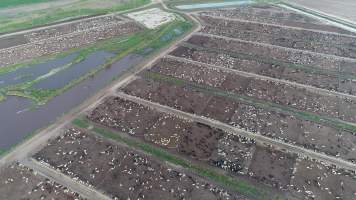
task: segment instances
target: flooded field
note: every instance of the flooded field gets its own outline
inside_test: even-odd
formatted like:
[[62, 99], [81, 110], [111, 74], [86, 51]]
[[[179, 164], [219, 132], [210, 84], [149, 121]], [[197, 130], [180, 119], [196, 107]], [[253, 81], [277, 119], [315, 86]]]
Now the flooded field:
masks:
[[[27, 135], [40, 128], [42, 128], [55, 121], [58, 117], [76, 107], [86, 99], [97, 92], [106, 85], [114, 78], [119, 75], [125, 70], [139, 63], [143, 58], [143, 56], [131, 54], [133, 55], [128, 55], [119, 61], [114, 63], [109, 67], [101, 71], [61, 94], [55, 97], [50, 101], [44, 105], [41, 105], [37, 108], [33, 108], [33, 104], [30, 100], [19, 97], [9, 97], [4, 101], [0, 103], [0, 125], [1, 129], [0, 134], [0, 149], [7, 149], [13, 145], [18, 143], [24, 139]], [[57, 85], [56, 79], [49, 78], [48, 81], [49, 85]], [[16, 122], [17, 126], [14, 126], [14, 122]], [[104, 54], [108, 56], [112, 54]]]
[[48, 73], [52, 70], [56, 68], [58, 68], [64, 65], [68, 64], [75, 59], [77, 55], [76, 54], [72, 54], [62, 58], [54, 59], [47, 62], [42, 63], [28, 66], [20, 68], [14, 71], [8, 73], [0, 74], [0, 87], [4, 87], [21, 83], [33, 80], [40, 76], [44, 75]]
[[102, 65], [110, 58], [114, 56], [115, 56], [115, 54], [103, 51], [99, 51], [91, 54], [87, 56], [84, 60], [77, 64], [73, 65], [68, 68], [61, 71], [55, 74], [48, 79], [48, 78], [33, 85], [33, 88], [40, 89], [52, 89], [61, 88], [72, 81], [86, 74], [90, 71]]

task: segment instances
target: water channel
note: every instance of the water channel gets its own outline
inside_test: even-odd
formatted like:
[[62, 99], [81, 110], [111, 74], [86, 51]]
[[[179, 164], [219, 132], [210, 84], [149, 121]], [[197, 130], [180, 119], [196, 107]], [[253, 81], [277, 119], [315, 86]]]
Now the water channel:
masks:
[[[92, 77], [89, 78], [83, 81], [61, 94], [55, 97], [47, 103], [36, 108], [32, 109], [33, 105], [31, 101], [27, 99], [19, 97], [11, 96], [4, 101], [0, 103], [0, 149], [7, 149], [23, 140], [26, 136], [34, 131], [47, 126], [59, 117], [68, 112], [111, 82], [111, 80], [132, 66], [137, 65], [144, 58], [142, 55], [134, 54], [130, 54], [105, 69], [100, 71]], [[111, 54], [107, 52], [99, 52], [90, 56], [94, 57], [99, 61], [95, 64], [102, 64], [102, 58], [106, 58], [111, 56]], [[48, 86], [58, 86], [57, 79], [53, 78], [54, 79], [49, 78], [48, 81], [53, 81], [53, 83], [48, 82]], [[83, 66], [89, 64], [86, 62], [81, 62], [75, 67], [86, 68]], [[62, 64], [69, 61], [65, 59], [58, 64]], [[77, 75], [78, 78], [81, 75], [78, 71], [76, 71]], [[52, 66], [54, 61], [48, 61]]]

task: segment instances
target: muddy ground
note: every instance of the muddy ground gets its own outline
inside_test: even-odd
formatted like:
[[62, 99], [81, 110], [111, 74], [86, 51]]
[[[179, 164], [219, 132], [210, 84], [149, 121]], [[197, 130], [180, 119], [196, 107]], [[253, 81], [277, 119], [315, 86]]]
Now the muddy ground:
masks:
[[187, 156], [200, 160], [208, 160], [217, 149], [217, 141], [221, 138], [223, 134], [221, 131], [214, 129], [207, 125], [190, 121], [165, 114], [153, 109], [116, 97], [109, 97], [108, 99], [90, 113], [88, 117], [92, 121], [130, 135], [143, 138], [146, 141], [168, 149], [172, 149], [175, 153], [181, 153]]
[[268, 148], [259, 146], [256, 147], [254, 154], [250, 166], [251, 166], [248, 171], [249, 175], [255, 178], [260, 182], [266, 182], [282, 190], [287, 190], [287, 186], [289, 185], [291, 178], [293, 170], [295, 164], [296, 156], [284, 153], [283, 152]]
[[287, 28], [269, 25], [259, 24], [248, 22], [236, 21], [232, 21], [224, 19], [220, 19], [204, 16], [199, 17], [204, 27], [200, 32], [216, 35], [239, 39], [247, 41], [257, 42], [290, 48], [309, 51], [319, 53], [341, 56], [341, 57], [356, 58], [356, 37], [335, 35], [336, 34], [322, 33], [312, 31]]
[[207, 95], [201, 92], [195, 91], [191, 91], [188, 97], [187, 93], [189, 89], [185, 87], [180, 87], [172, 84], [172, 87], [168, 87], [158, 82], [142, 79], [137, 79], [136, 81], [131, 83], [126, 87], [121, 90], [135, 96], [139, 96], [152, 101], [157, 102], [165, 102], [164, 106], [165, 105], [169, 106], [176, 109], [195, 114], [200, 114], [204, 109], [208, 103], [208, 102], [212, 97], [211, 95]]
[[342, 93], [356, 95], [356, 83], [353, 79], [354, 76], [352, 74], [329, 70], [323, 70], [313, 67], [302, 66], [280, 61], [272, 61], [266, 58], [261, 58], [254, 56], [248, 56], [244, 54], [231, 53], [220, 51], [215, 51], [211, 49], [202, 49], [191, 47], [187, 47], [188, 45], [184, 46], [180, 46], [173, 51], [170, 55], [185, 58], [191, 60], [227, 68], [256, 74], [289, 81], [312, 86], [333, 91], [337, 91]]
[[41, 151], [35, 155], [36, 159], [49, 163], [53, 167], [70, 176], [75, 177], [98, 189], [103, 191], [113, 197], [119, 199], [203, 199], [246, 199], [237, 194], [229, 192], [199, 178], [176, 169], [142, 153], [87, 133], [77, 129], [70, 128], [61, 136], [52, 141]]
[[[163, 115], [152, 127], [145, 132], [144, 139], [147, 142], [152, 143], [167, 149], [176, 154], [191, 158], [194, 162], [200, 161], [204, 164], [208, 164], [225, 170], [230, 174], [234, 176], [242, 176], [265, 184], [278, 189], [287, 187], [291, 176], [291, 166], [295, 158], [288, 154], [275, 150], [269, 150], [269, 147], [258, 145], [256, 150], [256, 145], [255, 141], [238, 136], [226, 133], [204, 124], [191, 122], [172, 116], [160, 114]], [[109, 128], [111, 123], [107, 124], [106, 120], [102, 120], [108, 118], [115, 120], [117, 124], [142, 120], [145, 116], [137, 114], [137, 119], [129, 118], [130, 114], [119, 114], [128, 110], [135, 113], [146, 108], [138, 106], [132, 106], [136, 103], [129, 103], [116, 97], [110, 97], [93, 111], [89, 118], [95, 122]], [[261, 163], [272, 165], [280, 163], [275, 171], [271, 171], [268, 173]], [[102, 112], [103, 107], [113, 112]], [[279, 176], [281, 170], [286, 172]], [[154, 109], [150, 113], [158, 113]], [[269, 160], [262, 160], [267, 156]], [[93, 114], [97, 117], [92, 118]], [[125, 133], [130, 134], [127, 130]], [[98, 110], [101, 110], [99, 114]]]
[[237, 8], [216, 9], [209, 11], [199, 12], [203, 15], [206, 15], [239, 19], [259, 22], [272, 24], [289, 26], [294, 27], [298, 27], [308, 29], [313, 29], [333, 32], [354, 35], [355, 33], [350, 32], [340, 28], [326, 24], [325, 23], [314, 18], [308, 17], [304, 15], [285, 9], [272, 5], [244, 5], [246, 6], [235, 7]]
[[356, 177], [355, 172], [347, 171], [330, 166], [325, 165], [314, 161], [298, 159], [294, 174], [292, 179], [290, 188], [293, 193], [301, 199], [328, 200], [342, 199], [349, 200], [356, 198]]
[[232, 92], [239, 95], [274, 103], [284, 106], [292, 107], [302, 111], [310, 112], [325, 116], [332, 117], [351, 122], [356, 122], [356, 103], [351, 99], [319, 94], [307, 90], [303, 88], [299, 88], [294, 86], [261, 79], [253, 77], [248, 77], [240, 75], [236, 73], [227, 72], [220, 69], [216, 69], [206, 66], [203, 64], [195, 64], [177, 60], [175, 59], [167, 58], [158, 62], [150, 71], [151, 71], [181, 79], [187, 81], [215, 87], [225, 91]]
[[[182, 111], [204, 116], [212, 118], [251, 132], [261, 134], [272, 138], [276, 138], [284, 141], [329, 154], [329, 155], [338, 156], [351, 161], [356, 158], [356, 150], [355, 152], [356, 142], [355, 137], [352, 133], [339, 130], [335, 128], [305, 120], [299, 119], [293, 116], [257, 107], [254, 105], [246, 104], [226, 98], [217, 98], [202, 92], [195, 91], [186, 87], [176, 85], [164, 82], [142, 79], [138, 79], [121, 89], [128, 94], [165, 105], [169, 106]], [[199, 99], [207, 99], [205, 107], [201, 108], [199, 113], [190, 109], [194, 103], [197, 96], [199, 101]], [[223, 101], [224, 110], [218, 103]], [[212, 110], [214, 104], [219, 106]], [[190, 100], [191, 104], [185, 104]], [[169, 93], [163, 91], [170, 91]]]
[[20, 164], [15, 163], [7, 168], [1, 169], [0, 174], [0, 199], [7, 200], [46, 200], [82, 200], [83, 198], [78, 194], [65, 187], [47, 179], [43, 177], [36, 172]]
[[342, 58], [337, 58], [326, 55], [320, 55], [309, 52], [303, 51], [305, 52], [297, 52], [292, 49], [284, 49], [257, 44], [249, 43], [251, 42], [229, 40], [221, 38], [211, 37], [199, 35], [194, 35], [186, 41], [186, 42], [202, 47], [222, 51], [228, 51], [234, 53], [242, 54], [246, 54], [252, 56], [268, 58], [271, 60], [278, 60], [284, 62], [301, 65], [315, 67], [321, 69], [332, 70], [338, 72], [349, 73], [354, 75], [356, 74], [355, 63], [356, 65], [356, 60], [346, 60]]

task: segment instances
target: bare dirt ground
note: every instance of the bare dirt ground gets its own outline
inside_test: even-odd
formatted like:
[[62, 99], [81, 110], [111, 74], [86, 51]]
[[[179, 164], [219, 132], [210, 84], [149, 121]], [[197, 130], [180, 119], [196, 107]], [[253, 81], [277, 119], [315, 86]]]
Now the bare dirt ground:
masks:
[[352, 59], [345, 59], [328, 55], [322, 55], [304, 51], [297, 51], [293, 49], [287, 49], [275, 47], [264, 45], [260, 43], [253, 43], [241, 40], [239, 41], [235, 40], [216, 37], [213, 35], [208, 35], [196, 34], [188, 40], [189, 43], [203, 47], [207, 48], [218, 49], [221, 51], [231, 51], [237, 53], [244, 53], [248, 55], [254, 56], [258, 56], [267, 58], [275, 60], [281, 60], [286, 62], [305, 66], [309, 67], [313, 66], [317, 68], [338, 71], [356, 74], [356, 71], [354, 67], [356, 60]]
[[[24, 166], [16, 163], [0, 171], [0, 198], [5, 200], [17, 200], [21, 199], [32, 200], [39, 200], [37, 199], [49, 200], [53, 199], [60, 200], [82, 200], [83, 198], [78, 194], [73, 192], [69, 189], [50, 180], [42, 176], [35, 171]], [[13, 191], [16, 190], [16, 192]]]
[[224, 17], [234, 19], [239, 19], [271, 24], [302, 28], [307, 29], [318, 30], [349, 34], [355, 34], [340, 28], [334, 26], [328, 25], [316, 19], [281, 8], [277, 6], [269, 5], [246, 5], [241, 7], [233, 8], [216, 9], [212, 11], [205, 11], [199, 13], [204, 15], [220, 17]]
[[240, 199], [240, 195], [228, 192], [197, 177], [192, 176], [165, 164], [137, 151], [131, 149], [73, 128], [70, 128], [61, 136], [50, 142], [47, 147], [34, 156], [39, 160], [48, 163], [55, 168], [72, 177], [82, 181], [99, 189], [110, 195], [116, 199], [158, 199], [156, 198], [167, 199]]
[[[152, 116], [158, 114], [163, 115], [149, 130], [143, 131], [145, 136], [143, 140], [167, 149], [175, 153], [191, 159], [195, 162], [200, 161], [203, 165], [208, 164], [223, 169], [235, 176], [242, 176], [253, 181], [263, 182], [270, 186], [278, 189], [287, 187], [290, 179], [294, 156], [277, 150], [272, 150], [268, 147], [260, 145], [257, 147], [258, 151], [256, 151], [256, 143], [252, 140], [229, 134], [217, 129], [212, 128], [208, 125], [201, 123], [192, 122], [156, 111], [151, 109]], [[87, 117], [97, 123], [107, 127], [112, 127], [112, 123], [117, 124], [116, 127], [121, 127], [118, 130], [129, 135], [142, 138], [142, 135], [127, 128], [122, 128], [125, 124], [139, 121], [143, 121], [148, 117], [139, 110], [147, 110], [147, 106], [140, 106], [139, 104], [128, 102], [117, 97], [113, 97], [108, 99], [95, 109]], [[280, 163], [275, 171], [266, 170], [270, 168], [263, 168], [260, 163], [269, 164], [273, 167], [275, 163]], [[132, 118], [130, 113], [135, 113], [136, 118]], [[260, 158], [261, 151], [267, 152]], [[264, 157], [270, 157], [270, 160], [263, 160]], [[281, 176], [280, 171], [285, 171]]]
[[192, 122], [162, 113], [145, 106], [124, 100], [118, 97], [110, 97], [102, 104], [96, 108], [89, 114], [88, 118], [97, 123], [114, 129], [121, 132], [127, 133], [133, 136], [143, 138], [145, 141], [150, 142], [162, 147], [170, 149], [183, 154], [186, 156], [193, 157], [199, 160], [205, 160], [210, 158], [217, 149], [217, 141], [222, 137], [223, 133], [210, 127], [208, 125]]
[[350, 74], [326, 69], [320, 70], [317, 68], [307, 68], [291, 63], [279, 61], [272, 61], [266, 58], [257, 56], [248, 56], [247, 54], [218, 51], [211, 49], [199, 49], [199, 47], [186, 47], [189, 45], [182, 46], [180, 46], [171, 53], [171, 55], [190, 60], [235, 70], [256, 74], [277, 79], [313, 86], [317, 88], [325, 89], [331, 91], [335, 91], [346, 94], [354, 94], [353, 88], [356, 88], [356, 83], [352, 80], [350, 80]]
[[[356, 37], [344, 36], [338, 35], [336, 34], [322, 33], [306, 30], [294, 29], [250, 22], [225, 19], [226, 18], [221, 19], [203, 16], [199, 18], [205, 26], [202, 32], [212, 34], [251, 41], [265, 43], [285, 47], [320, 53], [335, 55], [344, 57], [355, 58], [356, 52], [353, 48], [356, 44]], [[239, 31], [234, 31], [239, 28]]]
[[[303, 88], [298, 88], [293, 86], [266, 80], [262, 80], [258, 78], [244, 76], [237, 73], [232, 73], [206, 66], [203, 64], [195, 64], [177, 60], [173, 58], [163, 60], [153, 67], [150, 71], [181, 79], [187, 81], [210, 86], [238, 94], [282, 105], [296, 108], [302, 110], [332, 117], [337, 117], [345, 121], [356, 122], [356, 104], [353, 100], [349, 99], [326, 95], [317, 94], [311, 91], [307, 91]], [[341, 110], [340, 107], [350, 108], [347, 110]]]
[[330, 166], [326, 166], [321, 163], [316, 162], [308, 160], [298, 160], [296, 165], [295, 170], [291, 183], [291, 188], [293, 188], [294, 193], [302, 199], [326, 200], [341, 199], [352, 199], [356, 198], [356, 189], [354, 186], [356, 177], [354, 172], [347, 171]]
[[261, 182], [265, 182], [274, 186], [282, 190], [286, 190], [288, 185], [289, 185], [295, 163], [296, 156], [273, 150], [273, 149], [266, 148], [259, 146], [257, 146], [252, 159], [250, 166], [251, 166], [248, 171], [249, 175], [257, 179]]
[[[172, 107], [179, 110], [190, 113], [212, 118], [218, 120], [230, 120], [224, 122], [251, 132], [261, 134], [272, 138], [276, 138], [284, 141], [302, 146], [306, 148], [320, 151], [334, 156], [338, 155], [347, 160], [352, 160], [355, 156], [355, 152], [356, 141], [353, 134], [341, 131], [335, 128], [315, 123], [305, 120], [299, 119], [293, 116], [257, 107], [253, 105], [237, 102], [231, 99], [224, 99], [225, 105], [227, 105], [224, 110], [219, 104], [219, 109], [214, 109], [214, 114], [209, 115], [208, 111], [216, 103], [214, 97], [209, 94], [169, 83], [142, 79], [138, 79], [128, 85], [123, 89], [126, 93], [132, 95], [155, 102]], [[190, 109], [198, 99], [210, 99], [206, 103], [204, 108], [199, 109], [199, 111]], [[172, 98], [173, 94], [177, 98]], [[190, 103], [187, 99], [191, 99]], [[179, 93], [179, 96], [174, 94]], [[219, 116], [226, 116], [222, 118]], [[164, 91], [170, 91], [169, 93]]]

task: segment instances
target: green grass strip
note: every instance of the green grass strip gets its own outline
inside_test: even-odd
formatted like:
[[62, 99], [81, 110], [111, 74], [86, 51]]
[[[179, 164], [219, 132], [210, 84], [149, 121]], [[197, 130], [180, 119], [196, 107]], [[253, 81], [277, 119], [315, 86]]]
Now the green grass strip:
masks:
[[[129, 146], [143, 151], [159, 159], [169, 162], [169, 163], [183, 167], [199, 175], [220, 183], [227, 187], [232, 189], [240, 193], [258, 200], [276, 199], [284, 199], [283, 197], [277, 196], [272, 198], [268, 198], [267, 192], [257, 188], [250, 184], [245, 181], [230, 177], [220, 173], [215, 170], [211, 168], [205, 167], [199, 165], [193, 164], [187, 160], [174, 155], [162, 149], [149, 144], [132, 139], [124, 137], [107, 129], [102, 128], [94, 126], [93, 127], [92, 131], [104, 137], [120, 142], [124, 143]], [[91, 127], [90, 122], [79, 118], [73, 121], [73, 123], [76, 126], [83, 128]]]
[[0, 149], [0, 156], [4, 154], [6, 152], [4, 151], [6, 150]]
[[80, 119], [78, 118], [74, 120], [73, 119], [72, 124], [80, 128], [86, 129], [89, 128], [89, 122], [85, 119]]
[[54, 0], [1, 0], [0, 4], [0, 8], [4, 8], [16, 6], [23, 5], [25, 5], [39, 3], [47, 2], [51, 2]]
[[240, 102], [247, 104], [253, 105], [257, 107], [291, 115], [304, 120], [312, 121], [316, 123], [328, 125], [333, 127], [347, 131], [356, 132], [356, 126], [354, 125], [338, 119], [318, 115], [313, 113], [302, 111], [289, 107], [277, 104], [272, 102], [264, 101], [253, 98], [247, 96], [239, 95], [235, 93], [226, 91], [216, 88], [205, 85], [199, 84], [192, 82], [185, 81], [185, 80], [152, 72], [145, 72], [144, 77], [155, 80], [168, 82], [175, 85], [192, 88], [194, 90], [209, 94], [216, 96], [224, 97]]

